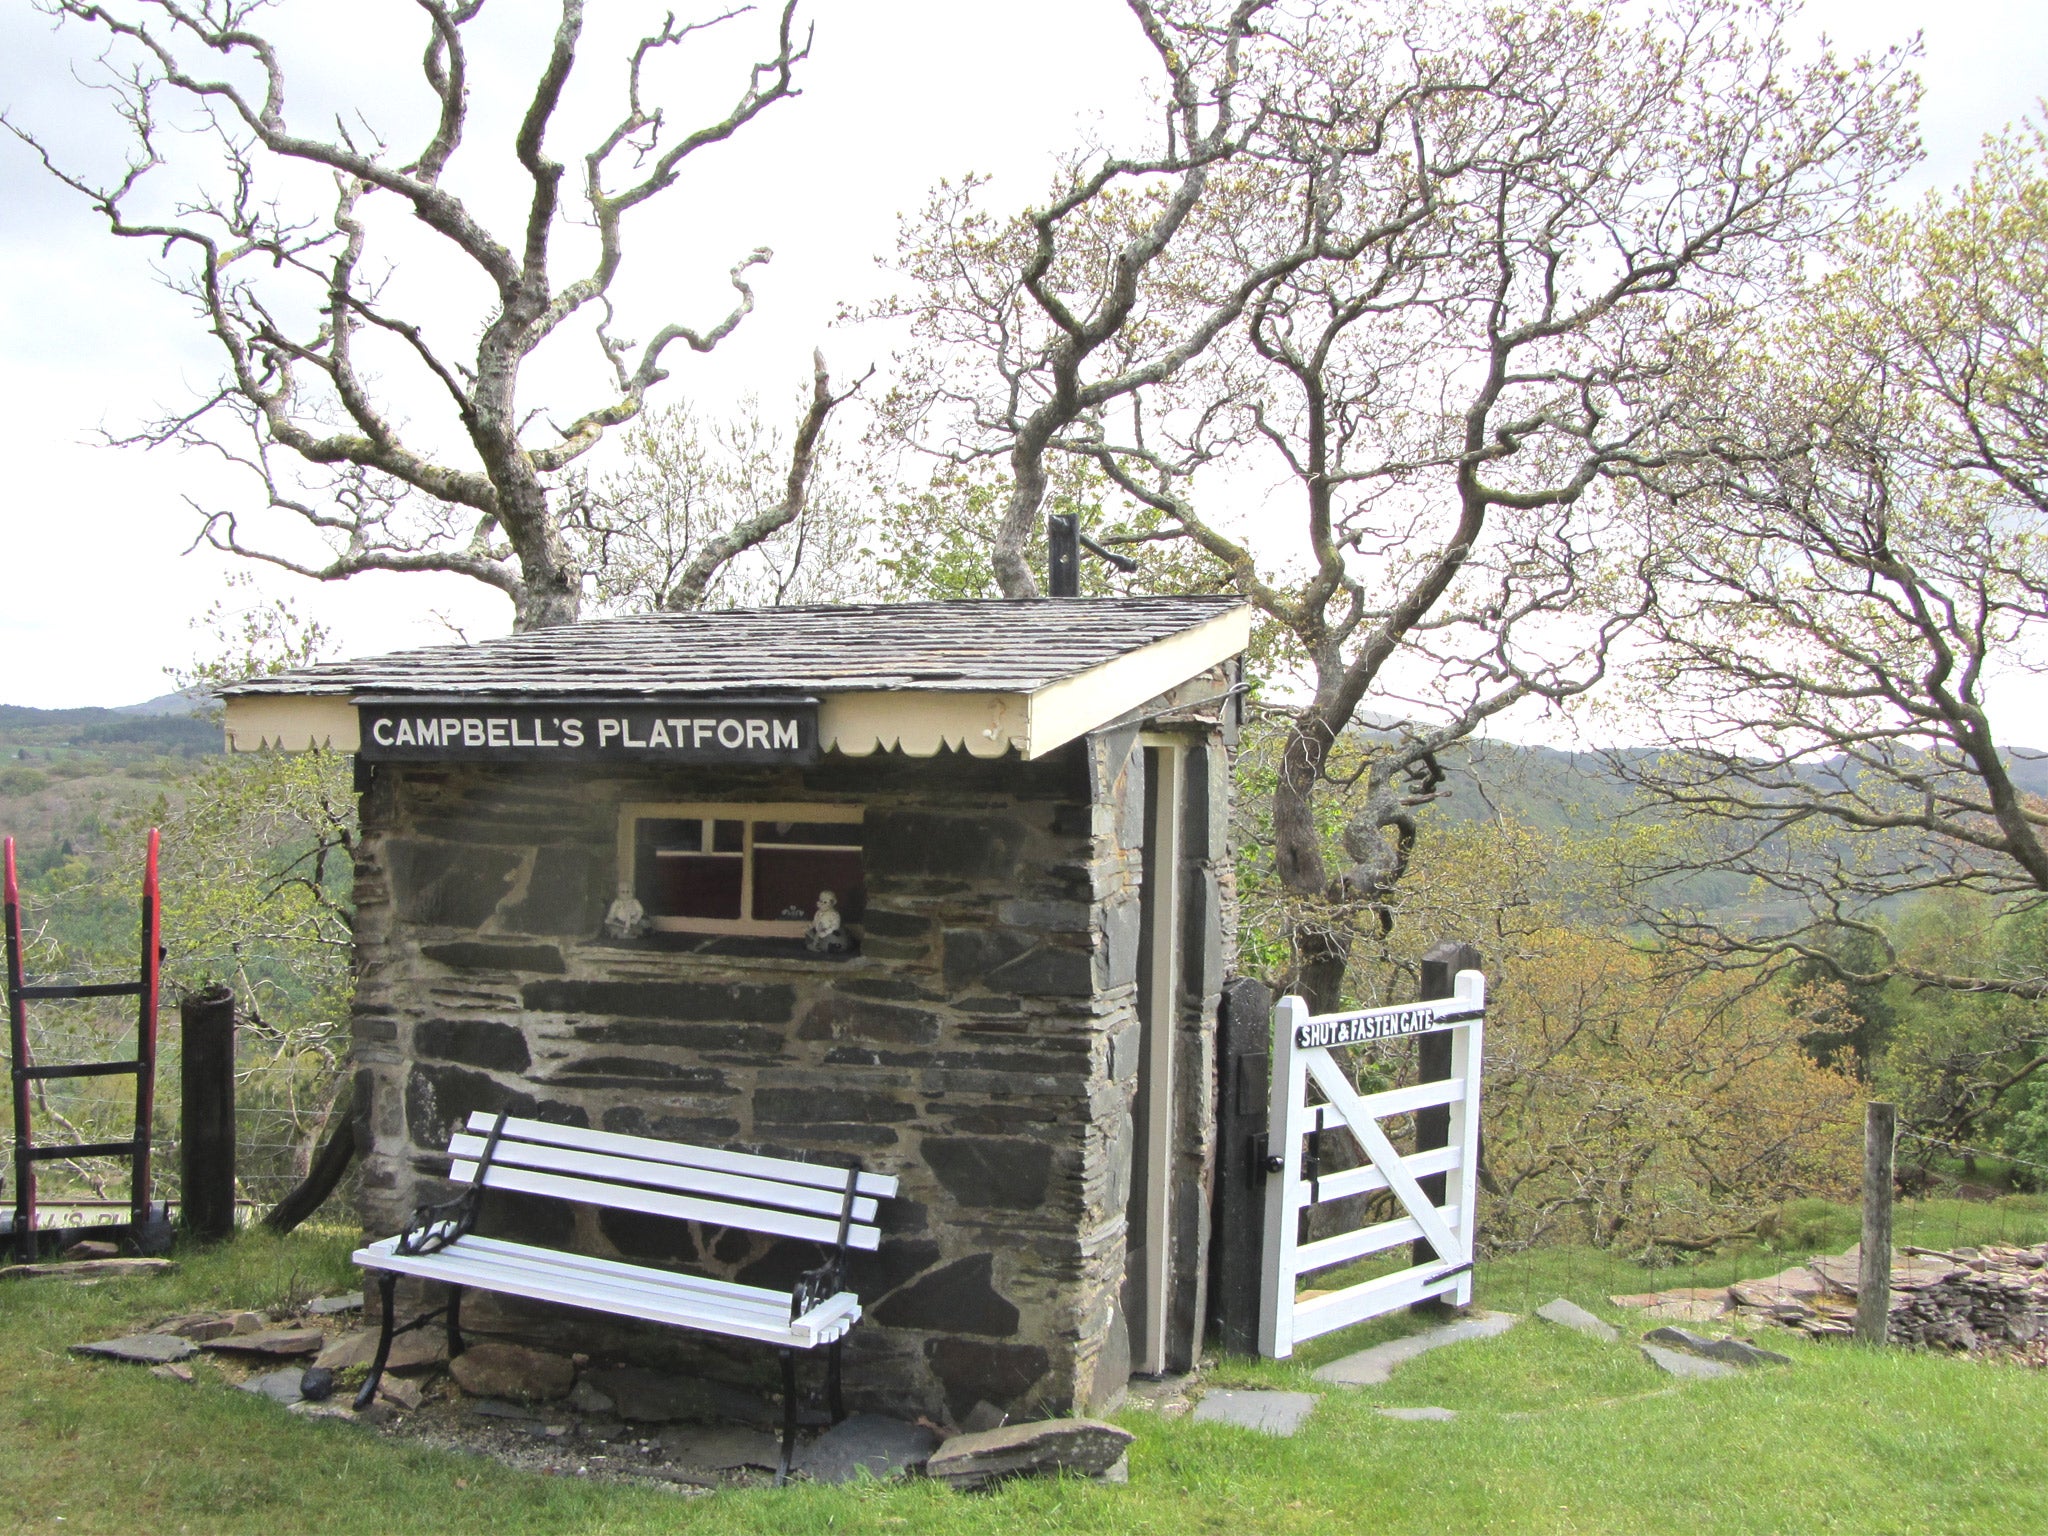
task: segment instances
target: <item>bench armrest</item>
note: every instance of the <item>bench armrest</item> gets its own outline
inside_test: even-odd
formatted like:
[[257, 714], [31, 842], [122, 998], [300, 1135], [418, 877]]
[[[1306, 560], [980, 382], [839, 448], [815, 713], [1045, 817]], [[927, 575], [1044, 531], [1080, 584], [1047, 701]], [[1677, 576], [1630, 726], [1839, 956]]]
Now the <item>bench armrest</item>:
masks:
[[793, 1324], [844, 1289], [844, 1266], [843, 1255], [835, 1253], [822, 1264], [801, 1274], [792, 1290], [790, 1316]]
[[851, 1292], [841, 1292], [823, 1300], [791, 1320], [791, 1330], [799, 1335], [808, 1334], [814, 1344], [821, 1333], [832, 1339], [844, 1334], [860, 1316], [861, 1308], [857, 1297]]
[[450, 1200], [416, 1207], [396, 1240], [396, 1252], [407, 1256], [424, 1255], [440, 1252], [473, 1229], [478, 1215], [482, 1192], [480, 1185]]

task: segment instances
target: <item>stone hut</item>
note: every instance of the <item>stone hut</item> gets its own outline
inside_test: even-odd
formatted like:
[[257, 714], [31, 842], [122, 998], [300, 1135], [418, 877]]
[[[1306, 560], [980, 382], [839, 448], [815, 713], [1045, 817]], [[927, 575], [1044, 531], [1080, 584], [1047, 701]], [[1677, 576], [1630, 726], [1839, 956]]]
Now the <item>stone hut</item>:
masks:
[[[1019, 1415], [1103, 1408], [1133, 1374], [1185, 1368], [1198, 1350], [1205, 1286], [1215, 1010], [1233, 931], [1228, 791], [1249, 610], [1225, 598], [1059, 599], [653, 614], [309, 668], [227, 689], [227, 730], [233, 750], [324, 748], [356, 754], [362, 828], [356, 871], [354, 1054], [364, 1229], [387, 1236], [418, 1202], [443, 1196], [449, 1132], [474, 1109], [870, 1168], [900, 1177], [903, 1197], [883, 1207], [884, 1246], [852, 1269], [867, 1315], [848, 1340], [847, 1387], [854, 1404], [959, 1423], [980, 1400]], [[682, 1228], [493, 1196], [500, 1229], [648, 1262], [680, 1259], [741, 1280], [780, 1284], [815, 1258], [807, 1249]], [[520, 1311], [520, 1325], [558, 1339], [594, 1337], [589, 1314]]]

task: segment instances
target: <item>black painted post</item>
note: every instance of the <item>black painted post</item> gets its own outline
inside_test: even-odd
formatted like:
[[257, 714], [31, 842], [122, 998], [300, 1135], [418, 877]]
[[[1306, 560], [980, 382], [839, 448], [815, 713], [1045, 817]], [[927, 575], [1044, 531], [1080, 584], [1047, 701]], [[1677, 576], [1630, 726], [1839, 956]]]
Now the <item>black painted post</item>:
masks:
[[181, 1210], [186, 1230], [203, 1241], [222, 1241], [233, 1234], [236, 1167], [235, 1088], [235, 1005], [231, 989], [216, 985], [184, 999], [181, 1005]]
[[1047, 521], [1048, 549], [1048, 595], [1054, 597], [1079, 597], [1080, 564], [1079, 514], [1053, 514], [1049, 515]]
[[1210, 1242], [1209, 1341], [1223, 1352], [1256, 1354], [1262, 1266], [1266, 1134], [1269, 1114], [1272, 994], [1264, 984], [1252, 978], [1232, 978], [1224, 984], [1218, 1015], [1217, 1064], [1217, 1148]]
[[[1481, 967], [1481, 956], [1475, 945], [1444, 940], [1427, 951], [1421, 960], [1418, 1001], [1453, 997], [1457, 972]], [[1452, 1038], [1447, 1030], [1417, 1037], [1417, 1082], [1441, 1081], [1450, 1077]], [[1450, 1106], [1436, 1106], [1415, 1113], [1415, 1151], [1420, 1152], [1449, 1145]], [[1420, 1177], [1418, 1186], [1433, 1204], [1441, 1205], [1446, 1195], [1446, 1175], [1440, 1173]], [[1426, 1239], [1416, 1239], [1411, 1253], [1416, 1265], [1434, 1262], [1439, 1257]], [[1413, 1310], [1440, 1310], [1442, 1303], [1434, 1299], [1416, 1303]]]

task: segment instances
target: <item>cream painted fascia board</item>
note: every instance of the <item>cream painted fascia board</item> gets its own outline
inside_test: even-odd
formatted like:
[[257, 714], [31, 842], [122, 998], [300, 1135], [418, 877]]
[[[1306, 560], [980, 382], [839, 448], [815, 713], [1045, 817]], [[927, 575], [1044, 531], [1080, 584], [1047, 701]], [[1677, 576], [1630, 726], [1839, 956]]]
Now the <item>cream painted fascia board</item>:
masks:
[[1196, 627], [1115, 658], [1078, 675], [1058, 681], [1030, 695], [1023, 753], [1028, 758], [1039, 758], [1105, 722], [1114, 719], [1248, 649], [1253, 610], [1242, 605]]
[[820, 705], [819, 736], [822, 747], [861, 757], [879, 750], [895, 750], [914, 757], [928, 757], [949, 746], [983, 758], [1000, 757], [1015, 747], [1021, 750], [1027, 737], [1027, 696], [1014, 693], [984, 692], [952, 693], [921, 691], [826, 694]]
[[263, 750], [302, 751], [320, 748], [349, 753], [359, 750], [359, 717], [352, 699], [339, 695], [243, 695], [225, 699], [225, 734], [230, 752], [253, 752]]
[[[1198, 676], [1248, 647], [1252, 610], [1242, 606], [1199, 625], [1029, 694], [992, 691], [948, 692], [921, 690], [827, 694], [820, 703], [820, 747], [859, 757], [890, 750], [927, 758], [948, 747], [990, 759], [1015, 749], [1028, 758], [1039, 757]], [[225, 728], [230, 751], [327, 749], [355, 753], [360, 743], [357, 707], [348, 695], [249, 694], [225, 699]]]

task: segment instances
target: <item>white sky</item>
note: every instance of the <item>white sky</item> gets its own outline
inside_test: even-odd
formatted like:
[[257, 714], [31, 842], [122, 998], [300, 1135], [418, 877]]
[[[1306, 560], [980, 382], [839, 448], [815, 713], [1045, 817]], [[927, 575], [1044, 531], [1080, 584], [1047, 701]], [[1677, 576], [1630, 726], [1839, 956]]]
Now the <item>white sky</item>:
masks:
[[[880, 291], [873, 258], [891, 248], [898, 214], [915, 208], [938, 178], [983, 171], [1018, 202], [1040, 190], [1053, 154], [1091, 133], [1132, 136], [1132, 81], [1146, 54], [1118, 0], [1033, 0], [1029, 6], [940, 0], [813, 0], [818, 39], [797, 102], [783, 104], [707, 157], [632, 230], [620, 331], [642, 337], [670, 318], [705, 325], [725, 312], [724, 268], [755, 244], [775, 248], [774, 264], [757, 274], [758, 310], [710, 359], [670, 351], [674, 376], [658, 399], [694, 398], [710, 409], [752, 390], [780, 417], [821, 342], [840, 378], [886, 358], [887, 336], [832, 326], [836, 310]], [[166, 691], [165, 669], [190, 662], [198, 642], [190, 622], [221, 594], [225, 557], [184, 553], [199, 525], [186, 499], [243, 506], [216, 465], [189, 454], [114, 450], [94, 440], [187, 401], [215, 375], [215, 355], [182, 303], [147, 279], [148, 251], [115, 239], [17, 143], [0, 143], [0, 413], [7, 426], [8, 485], [0, 506], [0, 702], [46, 706], [129, 703]], [[1803, 23], [1852, 51], [1926, 34], [1925, 164], [1907, 190], [1951, 183], [1966, 171], [1981, 136], [2029, 113], [2048, 84], [2048, 6], [2037, 0], [1955, 0], [1937, 8], [1902, 0], [1812, 0]], [[332, 626], [353, 655], [450, 638], [436, 611], [476, 638], [509, 628], [509, 604], [461, 577], [379, 576], [325, 587], [277, 573], [261, 580]], [[79, 28], [56, 34], [21, 0], [0, 11], [0, 106], [99, 167], [120, 153], [102, 104], [69, 76], [86, 43]], [[409, 144], [418, 109], [419, 12], [398, 0], [363, 0], [341, 9], [296, 6], [314, 28], [336, 13], [373, 20], [361, 41], [306, 36], [319, 69], [296, 102], [396, 58], [366, 96], [377, 124]], [[478, 64], [528, 81], [551, 26], [546, 0], [494, 0]], [[420, 266], [400, 276], [452, 315], [472, 315], [468, 291]], [[499, 164], [511, 126], [495, 122], [481, 87], [473, 139]], [[716, 116], [731, 93], [731, 70], [709, 73]], [[573, 130], [550, 140], [564, 159], [584, 138]], [[605, 67], [615, 53], [599, 40], [587, 63]], [[516, 181], [484, 188], [516, 197]]]

